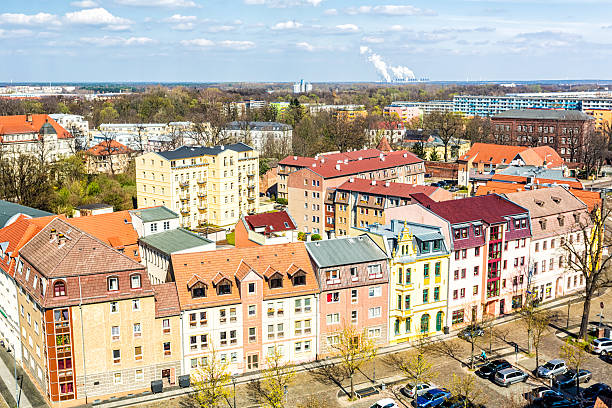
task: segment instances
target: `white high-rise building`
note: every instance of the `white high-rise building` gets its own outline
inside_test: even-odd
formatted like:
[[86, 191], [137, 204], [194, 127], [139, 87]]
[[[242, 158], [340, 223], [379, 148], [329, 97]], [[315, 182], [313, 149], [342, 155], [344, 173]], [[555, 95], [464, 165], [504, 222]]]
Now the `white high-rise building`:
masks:
[[294, 83], [293, 88], [293, 93], [295, 94], [311, 92], [313, 88], [311, 83], [310, 82], [306, 82], [302, 79], [298, 82]]

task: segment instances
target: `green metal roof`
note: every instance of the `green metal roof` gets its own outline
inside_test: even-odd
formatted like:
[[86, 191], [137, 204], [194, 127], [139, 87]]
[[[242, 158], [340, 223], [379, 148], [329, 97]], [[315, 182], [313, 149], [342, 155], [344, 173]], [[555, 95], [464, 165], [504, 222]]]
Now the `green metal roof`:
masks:
[[387, 255], [378, 247], [370, 237], [364, 235], [359, 237], [341, 238], [306, 243], [306, 248], [318, 267], [322, 268], [327, 267], [362, 263], [380, 260], [387, 259]]
[[7, 222], [17, 214], [24, 214], [34, 218], [47, 216], [52, 215], [51, 213], [33, 208], [24, 206], [14, 203], [2, 200], [0, 200], [0, 228], [4, 227]]
[[156, 207], [134, 210], [130, 211], [130, 213], [138, 217], [144, 222], [152, 222], [170, 219], [173, 218], [178, 218], [178, 214], [172, 211], [164, 206]]
[[177, 228], [179, 229], [170, 230], [140, 238], [140, 241], [150, 246], [167, 255], [169, 255], [181, 251], [212, 243], [213, 242], [209, 240], [182, 228]]

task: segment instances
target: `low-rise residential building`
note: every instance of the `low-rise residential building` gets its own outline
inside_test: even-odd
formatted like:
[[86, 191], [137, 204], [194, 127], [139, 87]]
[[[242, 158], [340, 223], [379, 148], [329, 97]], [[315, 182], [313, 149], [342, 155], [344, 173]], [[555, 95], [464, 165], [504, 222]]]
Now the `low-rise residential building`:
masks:
[[257, 213], [259, 206], [259, 164], [257, 151], [242, 143], [210, 147], [184, 146], [172, 151], [146, 153], [136, 159], [136, 179], [138, 203], [138, 208], [163, 205], [180, 214], [180, 223], [182, 227], [194, 228], [207, 224], [223, 227], [233, 226], [242, 215]]
[[100, 143], [85, 151], [86, 172], [90, 174], [98, 174], [102, 173], [113, 174], [124, 173], [127, 169], [135, 153], [133, 150], [114, 140], [107, 140]]
[[567, 253], [563, 246], [564, 241], [577, 242], [582, 238], [581, 227], [587, 223], [589, 218], [587, 205], [581, 201], [565, 188], [559, 186], [505, 194], [508, 199], [529, 210], [532, 228], [531, 250], [529, 268], [529, 288], [532, 294], [542, 302], [549, 301], [584, 288], [584, 278], [580, 273], [567, 269]]
[[384, 136], [391, 144], [398, 145], [403, 140], [406, 128], [403, 122], [395, 120], [385, 121], [379, 122], [370, 127], [368, 131], [371, 143], [374, 143], [378, 140]]
[[453, 200], [453, 194], [442, 188], [430, 186], [372, 180], [357, 178], [349, 178], [349, 180], [338, 186], [333, 193], [334, 197], [333, 207], [325, 210], [333, 213], [332, 228], [336, 236], [348, 235], [351, 228], [363, 228], [372, 224], [385, 224], [391, 221], [386, 216], [386, 209], [394, 207], [404, 206], [411, 203], [413, 194], [420, 193], [425, 194], [435, 201]]
[[226, 124], [222, 132], [224, 137], [235, 142], [242, 142], [251, 146], [261, 154], [265, 148], [272, 149], [280, 145], [288, 147], [290, 152], [293, 130], [291, 126], [283, 123], [273, 122], [258, 122], [234, 121]]
[[416, 106], [399, 103], [393, 103], [390, 105], [384, 107], [383, 111], [383, 115], [392, 119], [398, 119], [403, 122], [408, 122], [412, 120], [421, 116], [422, 112], [420, 108]]
[[259, 370], [265, 367], [266, 356], [277, 347], [286, 362], [299, 363], [314, 360], [317, 354], [317, 329], [316, 325], [318, 284], [304, 242], [279, 245], [263, 245], [255, 247], [227, 249], [210, 252], [173, 255], [172, 259], [182, 316], [183, 346], [183, 362], [186, 373], [191, 373], [209, 362], [213, 348], [221, 362], [227, 363], [232, 374]]
[[447, 306], [449, 259], [450, 251], [446, 244], [440, 227], [396, 220], [392, 220], [388, 225], [370, 225], [362, 230], [384, 249], [389, 258], [389, 344], [395, 344], [413, 340], [424, 335], [438, 334], [449, 331], [446, 321]]
[[242, 217], [235, 227], [235, 247], [243, 247], [263, 245], [271, 245], [294, 242], [298, 242], [298, 233], [296, 224], [290, 215], [285, 211], [263, 213]]
[[333, 353], [333, 345], [339, 341], [339, 333], [345, 328], [351, 326], [368, 336], [379, 346], [388, 344], [388, 323], [389, 275], [387, 265], [387, 256], [366, 234], [364, 236], [326, 240], [307, 243], [306, 247], [313, 262], [320, 290], [319, 303], [319, 320], [318, 325], [319, 346], [318, 357], [327, 356]]
[[29, 114], [25, 115], [0, 116], [0, 148], [7, 157], [16, 157], [23, 154], [33, 155], [43, 162], [54, 162], [75, 153], [75, 140], [72, 134], [61, 126], [47, 114]]

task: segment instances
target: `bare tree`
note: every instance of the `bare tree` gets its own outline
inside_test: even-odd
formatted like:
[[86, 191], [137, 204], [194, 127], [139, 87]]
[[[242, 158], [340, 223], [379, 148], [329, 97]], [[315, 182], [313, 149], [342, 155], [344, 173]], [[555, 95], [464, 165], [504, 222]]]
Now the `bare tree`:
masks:
[[[588, 355], [586, 349], [586, 345], [578, 343], [573, 343], [568, 340], [561, 346], [560, 353], [561, 357], [566, 360], [566, 363], [569, 368], [575, 370], [578, 375], [580, 369], [583, 367]], [[576, 393], [579, 389], [579, 377], [580, 376], [576, 375]]]
[[569, 239], [562, 240], [561, 250], [565, 253], [565, 260], [566, 270], [581, 274], [585, 282], [583, 311], [581, 319], [580, 329], [578, 337], [587, 340], [590, 311], [592, 299], [599, 290], [606, 287], [612, 286], [612, 278], [610, 274], [610, 261], [612, 257], [612, 251], [609, 251], [609, 239], [605, 234], [605, 224], [609, 222], [612, 210], [604, 205], [597, 207], [589, 213], [575, 214], [575, 233], [569, 233]]
[[48, 168], [47, 164], [41, 162], [34, 156], [25, 154], [17, 155], [13, 157], [0, 153], [0, 198], [9, 201], [15, 202], [23, 205], [45, 210], [52, 210], [51, 205], [52, 187], [50, 182]]
[[350, 398], [355, 399], [354, 382], [354, 375], [360, 368], [364, 364], [373, 359], [376, 355], [376, 347], [374, 341], [369, 337], [365, 331], [360, 331], [354, 326], [345, 323], [338, 335], [338, 340], [330, 346], [333, 350], [335, 355], [340, 361], [339, 365], [341, 366], [346, 375], [350, 380]]
[[532, 325], [532, 338], [536, 356], [536, 370], [539, 365], [539, 359], [540, 347], [543, 336], [545, 335], [548, 329], [550, 323], [553, 317], [551, 313], [544, 310], [538, 310], [535, 314]]
[[493, 126], [490, 118], [486, 117], [476, 116], [467, 121], [464, 134], [464, 137], [469, 140], [471, 144], [478, 143], [484, 143], [489, 140], [492, 133]]
[[582, 162], [586, 178], [587, 178], [594, 174], [596, 176], [600, 169], [606, 156], [608, 145], [607, 139], [602, 132], [592, 129], [591, 129], [585, 134], [582, 149], [582, 156], [580, 161]]
[[440, 138], [444, 146], [444, 161], [448, 162], [448, 147], [451, 140], [457, 138], [463, 130], [463, 123], [459, 115], [451, 112], [432, 112], [424, 116], [424, 125], [426, 129], [433, 131], [437, 131]]
[[222, 403], [232, 397], [232, 392], [229, 386], [231, 382], [231, 376], [228, 370], [229, 363], [223, 362], [219, 359], [218, 353], [213, 346], [211, 353], [208, 357], [207, 364], [197, 370], [192, 376], [192, 382], [195, 389], [195, 399], [201, 407], [220, 407]]
[[286, 391], [288, 386], [293, 382], [295, 375], [295, 369], [290, 365], [284, 361], [282, 353], [278, 346], [274, 346], [272, 353], [267, 356], [267, 366], [261, 373], [261, 378], [250, 382], [248, 388], [252, 399], [257, 403], [270, 408], [282, 408], [286, 407]]

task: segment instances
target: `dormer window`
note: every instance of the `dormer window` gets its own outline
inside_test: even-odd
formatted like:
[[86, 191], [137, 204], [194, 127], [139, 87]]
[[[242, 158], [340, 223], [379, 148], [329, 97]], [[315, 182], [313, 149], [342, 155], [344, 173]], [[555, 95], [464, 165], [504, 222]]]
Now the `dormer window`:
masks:
[[54, 289], [54, 297], [66, 296], [66, 286], [64, 282], [62, 281], [58, 281], [53, 284]]
[[544, 230], [546, 229], [546, 220], [541, 220], [539, 221], [541, 229]]
[[206, 297], [206, 287], [202, 285], [203, 286], [196, 286], [191, 289], [192, 298], [202, 298]]
[[217, 290], [218, 295], [224, 295], [231, 294], [231, 284], [226, 279], [225, 281], [218, 285]]
[[141, 275], [139, 274], [135, 274], [130, 277], [131, 288], [134, 289], [141, 288]]
[[271, 289], [282, 288], [283, 286], [283, 281], [282, 277], [277, 274], [270, 279], [270, 287]]
[[564, 217], [562, 216], [560, 216], [556, 219], [558, 219], [559, 226], [564, 226]]
[[430, 242], [429, 242], [425, 241], [427, 242], [422, 242], [422, 251], [423, 253], [427, 253], [430, 252]]
[[108, 286], [108, 290], [111, 291], [115, 291], [119, 289], [118, 286], [118, 278], [116, 277], [109, 277], [107, 280]]
[[296, 286], [301, 286], [306, 285], [306, 275], [303, 273], [298, 273], [300, 274], [296, 274], [293, 278], [293, 285]]
[[441, 247], [441, 242], [440, 240], [436, 240], [434, 241], [433, 242], [433, 251], [440, 251]]

